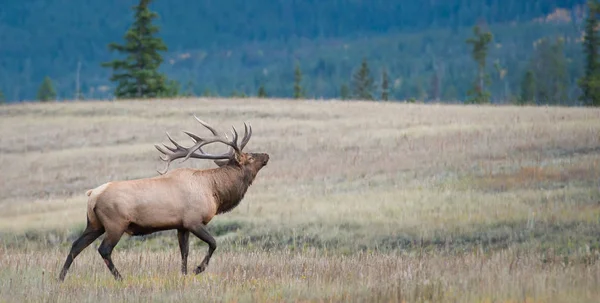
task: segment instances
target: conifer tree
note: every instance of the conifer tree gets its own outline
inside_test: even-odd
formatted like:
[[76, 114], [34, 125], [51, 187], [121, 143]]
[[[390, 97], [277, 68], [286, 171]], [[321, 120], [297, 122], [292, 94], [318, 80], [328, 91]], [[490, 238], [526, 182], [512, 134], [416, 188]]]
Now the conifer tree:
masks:
[[46, 76], [40, 86], [37, 93], [37, 99], [42, 102], [46, 102], [48, 101], [55, 100], [57, 95], [52, 83], [51, 79], [47, 76]]
[[161, 38], [155, 36], [159, 31], [158, 27], [152, 24], [153, 20], [158, 17], [157, 13], [150, 10], [149, 6], [152, 0], [140, 0], [139, 4], [133, 7], [134, 15], [134, 22], [124, 35], [125, 44], [120, 45], [113, 42], [108, 45], [110, 50], [126, 54], [126, 59], [102, 63], [103, 67], [113, 68], [113, 74], [109, 80], [118, 83], [114, 93], [117, 98], [149, 98], [163, 96], [172, 96], [178, 93], [177, 83], [168, 80], [166, 76], [158, 71], [163, 61], [160, 51], [167, 51], [167, 47]]
[[456, 88], [457, 87], [452, 84], [448, 84], [444, 89], [443, 92], [443, 96], [442, 96], [445, 101], [452, 101], [457, 99], [458, 97], [458, 92]]
[[210, 89], [211, 88], [206, 87], [203, 92], [202, 95], [204, 97], [212, 97], [213, 95]]
[[388, 72], [384, 69], [382, 73], [382, 79], [381, 90], [382, 88], [381, 95], [381, 100], [386, 101], [389, 99], [389, 81], [387, 73]]
[[193, 80], [188, 80], [187, 84], [186, 82], [186, 87], [184, 95], [187, 97], [190, 97], [195, 95], [194, 90], [194, 85], [192, 81]]
[[361, 100], [373, 100], [372, 92], [373, 88], [373, 80], [370, 75], [370, 71], [367, 62], [366, 58], [363, 58], [361, 65], [359, 69], [353, 76], [353, 98]]
[[264, 85], [261, 84], [258, 89], [257, 96], [257, 97], [261, 98], [265, 98], [267, 97], [267, 93], [265, 87], [264, 89]]
[[497, 59], [494, 63], [494, 68], [496, 72], [496, 76], [498, 81], [504, 84], [504, 93], [502, 97], [503, 100], [508, 100], [511, 98], [509, 88], [509, 83], [507, 80], [508, 68], [500, 63], [500, 60]]
[[535, 99], [538, 104], [564, 104], [567, 99], [568, 73], [567, 72], [567, 60], [564, 54], [563, 46], [563, 42], [560, 37], [552, 44], [548, 38], [544, 38], [536, 45], [536, 49], [532, 56], [530, 64], [530, 68], [533, 72], [535, 80]]
[[341, 100], [345, 100], [349, 99], [350, 95], [349, 89], [347, 85], [344, 83], [343, 83], [340, 88], [340, 96]]
[[299, 64], [296, 64], [294, 75], [294, 97], [295, 99], [299, 99], [304, 98], [305, 93], [304, 89], [301, 85], [302, 77], [302, 72], [301, 72]]
[[535, 97], [536, 91], [534, 74], [531, 70], [527, 70], [525, 74], [521, 83], [521, 87], [520, 98], [517, 99], [519, 105], [527, 104], [531, 104], [535, 103]]
[[440, 79], [439, 75], [437, 71], [434, 71], [433, 75], [431, 77], [431, 85], [430, 96], [431, 100], [435, 101], [439, 101], [440, 95]]
[[578, 80], [578, 84], [582, 91], [580, 99], [585, 105], [592, 106], [600, 106], [600, 60], [599, 56], [600, 46], [600, 36], [598, 32], [598, 28], [600, 24], [599, 18], [600, 10], [600, 0], [588, 0], [588, 16], [586, 20], [583, 45], [585, 57], [585, 71], [583, 76]]
[[490, 94], [485, 88], [486, 84], [489, 84], [489, 76], [485, 73], [486, 59], [488, 51], [488, 44], [492, 41], [493, 37], [490, 32], [483, 32], [479, 26], [480, 25], [475, 25], [473, 29], [474, 37], [466, 39], [466, 43], [472, 45], [472, 56], [478, 66], [478, 71], [476, 80], [472, 88], [466, 93], [469, 97], [466, 103], [471, 103], [480, 104], [489, 102]]

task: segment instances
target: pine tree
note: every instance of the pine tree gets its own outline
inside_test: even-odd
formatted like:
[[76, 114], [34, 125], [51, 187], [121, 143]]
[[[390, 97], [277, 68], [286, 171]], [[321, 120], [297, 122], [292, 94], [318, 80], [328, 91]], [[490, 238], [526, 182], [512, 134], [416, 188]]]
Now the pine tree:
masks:
[[52, 83], [51, 79], [47, 76], [46, 76], [40, 86], [37, 93], [37, 99], [42, 102], [46, 102], [48, 101], [55, 100], [57, 95]]
[[294, 97], [295, 99], [299, 99], [304, 98], [305, 93], [304, 89], [301, 85], [302, 77], [302, 72], [301, 72], [299, 64], [296, 64], [294, 75]]
[[373, 80], [370, 75], [370, 71], [367, 62], [366, 58], [363, 58], [360, 68], [353, 76], [353, 88], [354, 92], [353, 95], [354, 99], [363, 100], [373, 100], [372, 92], [373, 88]]
[[431, 94], [431, 99], [437, 102], [438, 100], [439, 102], [440, 94], [440, 78], [437, 71], [434, 71], [434, 72], [431, 78], [431, 89], [430, 96]]
[[382, 73], [381, 96], [381, 100], [386, 101], [388, 101], [389, 97], [389, 81], [387, 73], [388, 72], [384, 69]]
[[443, 96], [442, 96], [445, 101], [453, 101], [457, 99], [458, 97], [458, 92], [455, 86], [451, 84], [450, 84], [446, 86], [443, 91]]
[[188, 83], [187, 81], [186, 86], [184, 96], [189, 97], [191, 97], [195, 95], [194, 90], [194, 85], [192, 81], [193, 80], [188, 80]]
[[580, 99], [585, 105], [592, 106], [600, 106], [600, 60], [599, 56], [600, 44], [600, 36], [598, 33], [598, 28], [600, 24], [599, 18], [600, 10], [600, 0], [590, 0], [588, 3], [588, 15], [586, 22], [584, 33], [584, 40], [583, 44], [585, 57], [585, 70], [584, 75], [578, 80], [578, 84], [582, 91]]
[[264, 89], [264, 85], [261, 84], [258, 89], [257, 96], [257, 97], [261, 98], [265, 98], [267, 97], [267, 93], [265, 87]]
[[206, 87], [203, 92], [202, 95], [204, 97], [209, 97], [213, 96], [212, 92], [211, 92], [210, 88]]
[[482, 32], [481, 28], [477, 24], [473, 29], [474, 37], [467, 39], [466, 43], [472, 45], [472, 56], [478, 66], [478, 72], [477, 77], [472, 89], [467, 92], [469, 98], [466, 103], [474, 103], [476, 104], [489, 103], [490, 93], [485, 89], [486, 84], [489, 84], [489, 76], [485, 73], [486, 59], [488, 51], [488, 44], [492, 41], [493, 37], [490, 32]]
[[340, 88], [340, 96], [341, 100], [348, 100], [350, 98], [350, 94], [348, 86], [344, 83], [343, 83]]
[[496, 72], [497, 78], [498, 81], [504, 84], [504, 93], [502, 97], [502, 99], [506, 101], [510, 99], [509, 82], [508, 84], [507, 78], [508, 68], [504, 66], [503, 66], [498, 59], [494, 63], [494, 68]]
[[536, 91], [534, 74], [531, 70], [527, 70], [525, 74], [521, 83], [521, 87], [520, 98], [517, 99], [519, 105], [528, 104], [535, 104], [535, 95]]
[[567, 71], [567, 60], [564, 54], [563, 46], [563, 42], [560, 37], [552, 44], [548, 38], [544, 38], [536, 45], [536, 49], [532, 56], [530, 64], [530, 68], [533, 72], [535, 80], [535, 99], [537, 103], [546, 104], [562, 104], [566, 101], [567, 97], [568, 76]]
[[163, 96], [172, 96], [178, 93], [177, 83], [168, 80], [166, 76], [158, 71], [163, 61], [160, 51], [167, 51], [167, 47], [161, 38], [155, 36], [160, 29], [151, 22], [159, 15], [148, 8], [152, 0], [140, 0], [139, 4], [133, 7], [134, 15], [134, 22], [124, 35], [125, 44], [121, 45], [113, 42], [108, 45], [109, 50], [127, 54], [125, 59], [102, 63], [103, 67], [113, 68], [113, 74], [109, 80], [118, 83], [114, 93], [117, 98], [149, 98]]

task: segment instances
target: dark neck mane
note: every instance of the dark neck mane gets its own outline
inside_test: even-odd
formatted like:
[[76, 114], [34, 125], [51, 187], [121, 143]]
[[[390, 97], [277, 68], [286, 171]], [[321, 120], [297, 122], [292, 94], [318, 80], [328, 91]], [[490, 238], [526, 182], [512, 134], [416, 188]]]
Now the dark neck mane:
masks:
[[226, 166], [215, 169], [212, 180], [212, 184], [217, 202], [217, 214], [218, 214], [230, 211], [236, 207], [242, 200], [248, 188], [252, 183], [255, 176], [249, 168], [242, 166], [226, 165]]

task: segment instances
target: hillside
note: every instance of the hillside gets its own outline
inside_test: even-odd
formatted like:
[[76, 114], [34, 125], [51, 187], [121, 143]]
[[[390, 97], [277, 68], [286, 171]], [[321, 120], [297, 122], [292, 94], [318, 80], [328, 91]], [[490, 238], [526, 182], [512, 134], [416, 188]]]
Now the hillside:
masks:
[[[438, 105], [357, 102], [336, 102], [206, 98], [186, 100], [54, 103], [50, 104], [29, 103], [0, 106], [0, 301], [67, 301], [86, 302], [112, 300], [132, 302], [176, 300], [180, 302], [215, 301], [308, 301], [363, 302], [367, 301], [504, 302], [597, 302], [600, 297], [600, 238], [600, 187], [600, 108], [583, 108]], [[86, 202], [85, 191], [108, 181], [152, 177], [163, 167], [153, 144], [167, 143], [166, 131], [183, 144], [192, 143], [180, 130], [208, 134], [192, 117], [193, 113], [223, 131], [249, 121], [254, 133], [245, 151], [270, 153], [270, 162], [260, 173], [241, 204], [231, 212], [217, 216], [207, 225], [219, 244], [206, 273], [181, 277], [176, 232], [143, 238], [123, 237], [112, 257], [126, 280], [116, 284], [97, 252], [98, 240], [77, 258], [64, 284], [55, 281], [72, 241], [85, 224]], [[189, 268], [197, 265], [208, 247], [191, 236]], [[171, 167], [215, 168], [211, 161], [190, 159], [182, 164], [175, 161]]]
[[[448, 99], [462, 98], [471, 80], [473, 64], [464, 41], [477, 21], [485, 20], [499, 39], [496, 43], [500, 45], [491, 60], [497, 60], [508, 69], [507, 83], [496, 83], [494, 92], [498, 99], [506, 98], [507, 86], [512, 94], [516, 91], [534, 42], [543, 37], [563, 36], [568, 39], [564, 50], [569, 60], [569, 94], [575, 95], [574, 80], [580, 73], [580, 50], [576, 40], [580, 37], [582, 0], [486, 1], [464, 0], [415, 2], [411, 1], [370, 1], [340, 0], [318, 1], [254, 1], [230, 0], [215, 2], [204, 0], [168, 2], [156, 0], [152, 8], [161, 15], [162, 35], [170, 48], [168, 56], [174, 64], [163, 67], [168, 74], [180, 81], [185, 90], [190, 81], [197, 95], [207, 90], [228, 96], [234, 91], [254, 94], [261, 83], [273, 96], [291, 96], [291, 80], [294, 61], [299, 61], [304, 69], [307, 88], [315, 97], [338, 97], [341, 84], [349, 81], [351, 72], [364, 56], [372, 62], [377, 73], [385, 66], [401, 85], [393, 92], [396, 98], [426, 98], [434, 68], [443, 70], [441, 95]], [[135, 1], [87, 1], [68, 2], [61, 0], [23, 2], [6, 0], [0, 9], [0, 88], [9, 101], [32, 99], [43, 77], [48, 75], [56, 82], [60, 99], [74, 96], [75, 78], [78, 62], [82, 63], [81, 76], [83, 92], [90, 98], [107, 98], [108, 71], [99, 67], [99, 63], [113, 58], [105, 46], [110, 42], [119, 41], [131, 21], [130, 7]], [[544, 18], [566, 7], [566, 18], [548, 21]], [[338, 56], [343, 47], [344, 56]]]

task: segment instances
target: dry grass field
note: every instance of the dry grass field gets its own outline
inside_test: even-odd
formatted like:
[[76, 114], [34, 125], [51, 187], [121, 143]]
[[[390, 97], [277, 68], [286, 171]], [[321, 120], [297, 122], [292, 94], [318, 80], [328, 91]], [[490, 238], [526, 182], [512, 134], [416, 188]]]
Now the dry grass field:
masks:
[[[190, 99], [129, 102], [79, 102], [75, 103], [0, 105], [0, 302], [136, 302], [161, 301], [276, 302], [283, 301], [354, 302], [600, 302], [600, 109], [578, 108], [439, 105], [351, 102], [239, 99]], [[193, 114], [224, 130], [250, 122], [255, 132], [245, 150], [270, 153], [270, 164], [263, 169], [236, 210], [216, 217], [208, 226], [217, 239], [217, 249], [207, 270], [199, 275], [181, 276], [176, 234], [171, 231], [141, 238], [124, 236], [112, 256], [125, 281], [115, 282], [96, 250], [101, 240], [97, 240], [76, 259], [63, 284], [56, 280], [71, 244], [85, 226], [86, 190], [108, 181], [156, 176], [163, 165], [153, 144], [167, 142], [165, 131], [181, 142], [190, 142], [180, 130], [205, 134], [205, 130], [192, 118]], [[190, 268], [198, 264], [207, 248], [199, 239], [191, 238]], [[170, 167], [215, 167], [211, 161], [190, 159], [182, 164], [176, 161]]]

